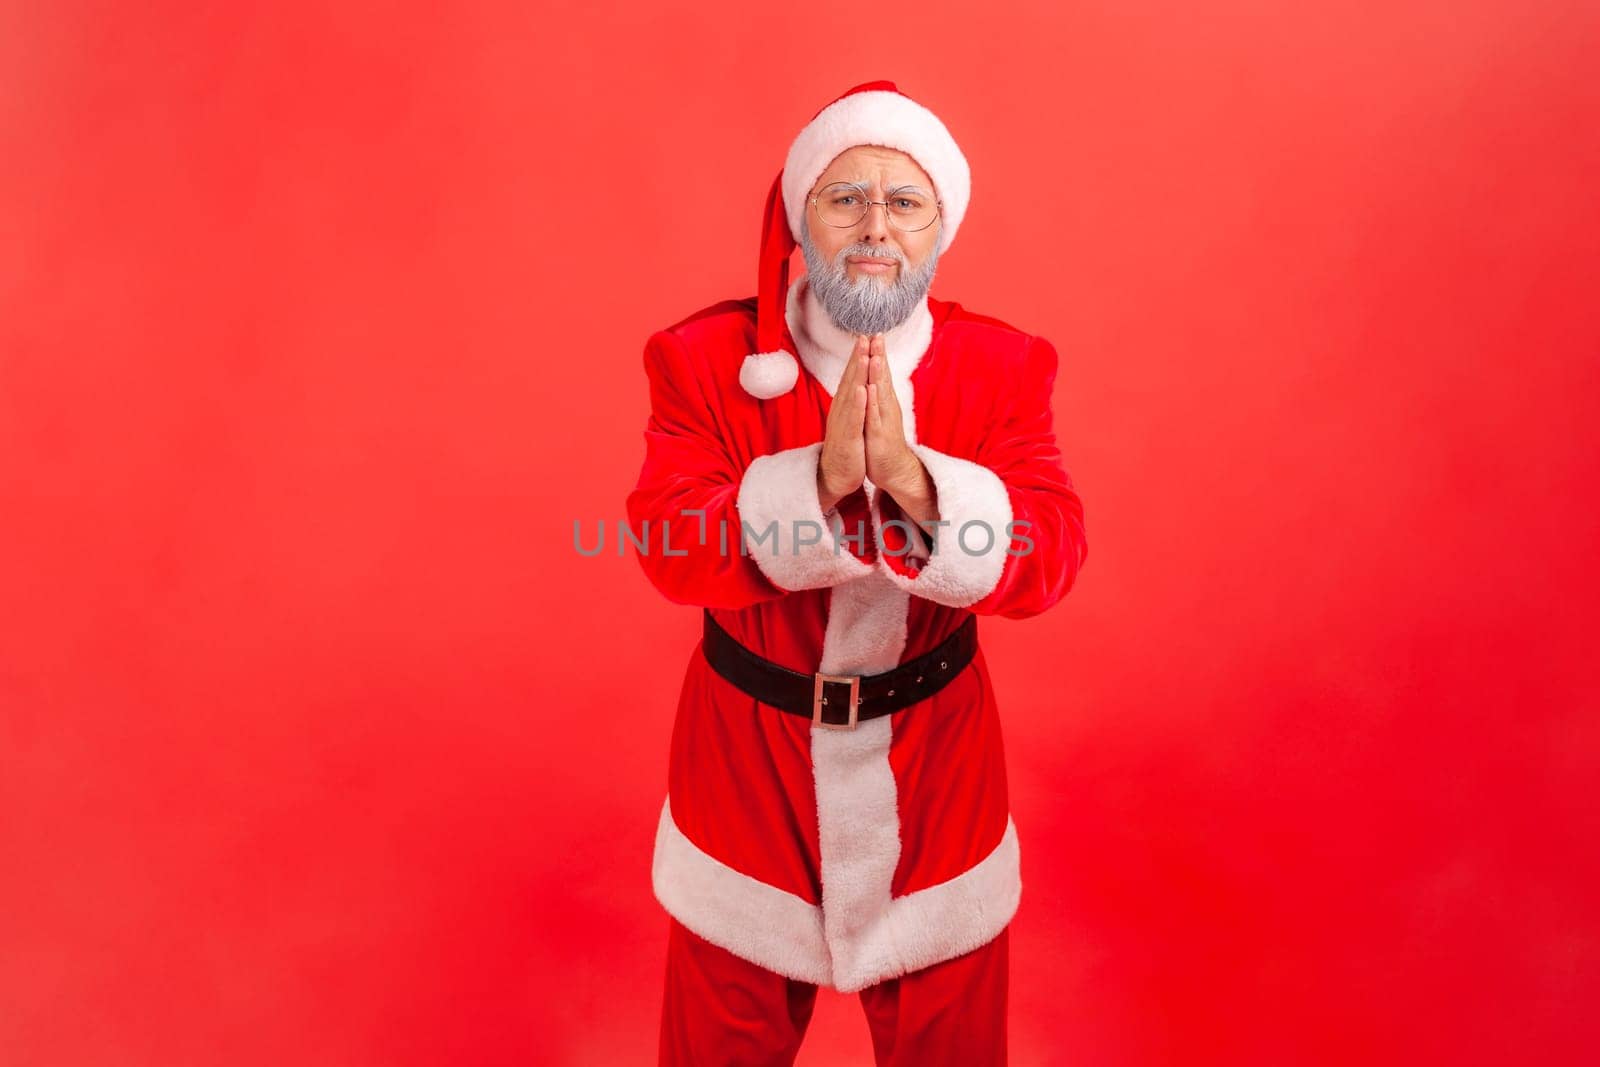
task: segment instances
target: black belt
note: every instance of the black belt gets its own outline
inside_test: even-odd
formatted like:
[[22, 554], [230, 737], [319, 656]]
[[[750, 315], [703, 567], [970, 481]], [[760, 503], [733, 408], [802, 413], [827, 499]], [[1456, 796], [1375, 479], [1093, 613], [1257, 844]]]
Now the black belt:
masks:
[[855, 676], [797, 672], [766, 659], [742, 645], [715, 621], [708, 609], [704, 611], [703, 654], [718, 674], [755, 699], [833, 729], [853, 729], [859, 721], [876, 718], [905, 708], [934, 695], [970, 663], [977, 651], [976, 615], [971, 615], [934, 649], [883, 673]]

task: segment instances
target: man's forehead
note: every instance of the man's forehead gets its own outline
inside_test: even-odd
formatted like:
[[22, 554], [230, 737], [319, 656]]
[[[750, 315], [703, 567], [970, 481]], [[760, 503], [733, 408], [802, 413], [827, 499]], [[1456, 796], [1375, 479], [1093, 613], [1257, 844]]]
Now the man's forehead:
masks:
[[930, 181], [925, 170], [908, 154], [896, 149], [872, 145], [858, 145], [840, 153], [818, 178], [824, 184], [836, 181], [870, 183], [879, 173], [883, 174], [886, 183], [897, 186], [912, 184], [926, 185]]

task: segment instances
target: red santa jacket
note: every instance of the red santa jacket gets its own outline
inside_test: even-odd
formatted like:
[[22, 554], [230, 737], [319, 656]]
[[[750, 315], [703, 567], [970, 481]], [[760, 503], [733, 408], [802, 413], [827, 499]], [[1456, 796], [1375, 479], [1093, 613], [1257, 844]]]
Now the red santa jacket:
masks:
[[[909, 444], [932, 476], [941, 521], [931, 545], [886, 522], [906, 519], [892, 498], [868, 482], [824, 516], [814, 484], [827, 412], [855, 339], [834, 325], [803, 278], [789, 288], [786, 320], [803, 371], [792, 391], [760, 400], [740, 388], [741, 365], [755, 347], [755, 299], [717, 303], [650, 337], [644, 352], [651, 404], [642, 471], [625, 504], [642, 567], [654, 587], [674, 603], [701, 606], [748, 648], [795, 671], [863, 675], [887, 670], [936, 646], [971, 614], [1024, 618], [1045, 611], [1068, 593], [1086, 557], [1083, 510], [1056, 444], [1050, 404], [1058, 357], [1050, 342], [933, 297], [886, 337], [886, 352]], [[1010, 815], [998, 709], [981, 646], [972, 663], [934, 697], [848, 730], [828, 729], [754, 700], [715, 673], [696, 646], [681, 684], [652, 868], [653, 891], [664, 909], [702, 937], [776, 973], [848, 993], [977, 948], [999, 934], [1016, 912], [1021, 888], [1017, 833]]]

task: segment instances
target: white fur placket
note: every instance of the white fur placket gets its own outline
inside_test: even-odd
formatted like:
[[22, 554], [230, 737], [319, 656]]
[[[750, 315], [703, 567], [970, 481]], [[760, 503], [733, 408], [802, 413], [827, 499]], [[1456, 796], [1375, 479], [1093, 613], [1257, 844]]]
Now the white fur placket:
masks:
[[[846, 993], [904, 969], [888, 930], [892, 880], [899, 861], [901, 843], [896, 783], [889, 760], [893, 716], [882, 716], [845, 731], [813, 726], [811, 735], [819, 830], [824, 933], [832, 960], [834, 987]], [[864, 577], [833, 586], [819, 671], [837, 674], [873, 674], [898, 665], [906, 643], [910, 593], [890, 581], [880, 566]], [[856, 336], [835, 326], [805, 279], [790, 288], [789, 324], [803, 364], [831, 396], [835, 395]], [[915, 404], [910, 377], [932, 340], [932, 318], [925, 299], [914, 314], [885, 335], [885, 350], [908, 442], [915, 442]], [[876, 499], [877, 488], [866, 480], [868, 500]]]

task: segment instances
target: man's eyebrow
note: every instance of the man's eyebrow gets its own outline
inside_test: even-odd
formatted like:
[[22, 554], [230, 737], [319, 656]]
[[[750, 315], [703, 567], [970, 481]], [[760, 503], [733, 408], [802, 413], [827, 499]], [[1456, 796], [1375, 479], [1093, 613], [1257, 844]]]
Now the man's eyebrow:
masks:
[[[917, 184], [906, 184], [891, 187], [886, 190], [886, 195], [893, 195], [898, 193], [910, 191], [931, 197], [932, 194]], [[856, 188], [866, 195], [869, 183], [858, 180], [854, 181], [841, 179], [837, 182], [828, 184], [844, 184]]]

